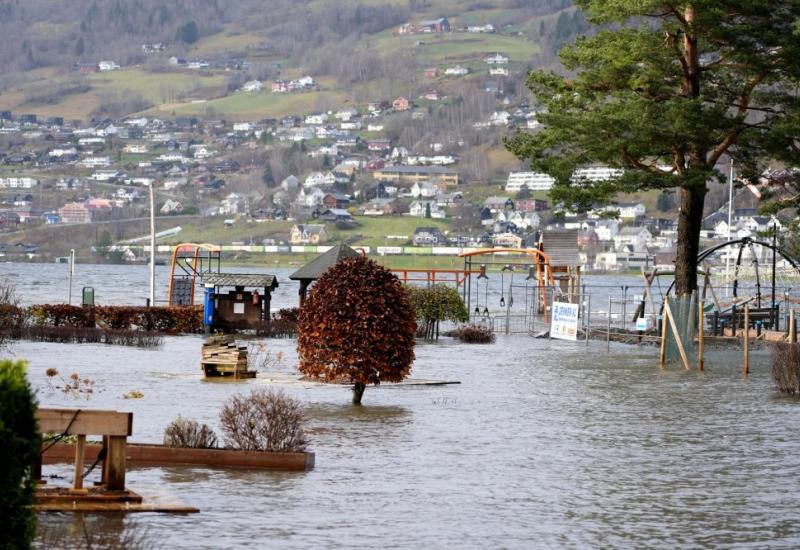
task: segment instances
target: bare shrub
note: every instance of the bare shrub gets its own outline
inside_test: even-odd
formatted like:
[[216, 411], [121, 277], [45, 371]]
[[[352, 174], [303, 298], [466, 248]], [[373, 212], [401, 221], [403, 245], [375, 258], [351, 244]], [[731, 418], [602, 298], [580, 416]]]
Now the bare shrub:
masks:
[[293, 452], [304, 452], [307, 442], [303, 428], [305, 417], [300, 403], [280, 390], [257, 388], [247, 395], [238, 394], [231, 397], [223, 407], [220, 413], [220, 421], [226, 446], [247, 451]]
[[262, 342], [250, 342], [248, 345], [248, 369], [264, 372], [273, 371], [283, 366], [284, 354], [280, 351], [274, 353]]
[[0, 278], [0, 349], [7, 343], [9, 339], [18, 338], [18, 333], [24, 323], [24, 312], [19, 306], [19, 299], [14, 284], [3, 278]]
[[472, 324], [468, 324], [458, 329], [455, 333], [455, 337], [460, 341], [466, 343], [493, 343], [495, 340], [495, 335], [491, 328], [484, 326]]
[[163, 442], [165, 446], [170, 447], [193, 448], [217, 448], [217, 437], [213, 430], [206, 424], [201, 424], [191, 419], [185, 419], [179, 416], [169, 424], [164, 432]]
[[788, 343], [779, 342], [774, 345], [772, 353], [772, 358], [771, 373], [777, 389], [782, 392], [793, 395], [800, 395], [800, 345]]

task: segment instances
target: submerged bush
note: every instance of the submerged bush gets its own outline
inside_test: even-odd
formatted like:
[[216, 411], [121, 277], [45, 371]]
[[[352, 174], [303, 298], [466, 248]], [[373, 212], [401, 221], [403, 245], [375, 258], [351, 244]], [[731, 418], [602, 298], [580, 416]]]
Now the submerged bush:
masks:
[[495, 340], [495, 335], [491, 328], [482, 325], [468, 324], [455, 331], [455, 337], [460, 341], [466, 343], [493, 343]]
[[217, 437], [213, 430], [205, 424], [201, 424], [191, 419], [185, 419], [179, 416], [169, 424], [164, 432], [163, 442], [165, 446], [170, 447], [193, 448], [213, 448], [217, 447]]
[[307, 442], [303, 427], [305, 419], [300, 402], [279, 390], [258, 388], [245, 395], [238, 394], [231, 397], [223, 407], [220, 413], [220, 421], [226, 446], [247, 451], [293, 452], [304, 452]]
[[773, 346], [772, 357], [771, 374], [778, 390], [784, 393], [795, 395], [800, 395], [800, 344], [794, 344], [782, 342], [778, 342]]

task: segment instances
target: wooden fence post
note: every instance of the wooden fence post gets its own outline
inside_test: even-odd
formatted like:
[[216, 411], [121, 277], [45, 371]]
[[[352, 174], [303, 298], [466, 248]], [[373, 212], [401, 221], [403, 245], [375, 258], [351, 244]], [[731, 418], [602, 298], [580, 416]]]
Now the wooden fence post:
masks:
[[698, 369], [703, 372], [704, 369], [704, 310], [703, 303], [701, 300], [698, 306]]
[[667, 332], [667, 313], [668, 297], [666, 297], [664, 303], [664, 308], [662, 312], [661, 340], [660, 353], [660, 366], [664, 367], [666, 358]]

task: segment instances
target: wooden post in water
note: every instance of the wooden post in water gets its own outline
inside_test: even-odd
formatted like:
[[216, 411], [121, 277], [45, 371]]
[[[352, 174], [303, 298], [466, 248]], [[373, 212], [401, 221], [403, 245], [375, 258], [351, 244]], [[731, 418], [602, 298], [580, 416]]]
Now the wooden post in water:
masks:
[[662, 318], [661, 335], [660, 358], [660, 365], [662, 368], [665, 364], [666, 356], [666, 352], [668, 323], [666, 310], [667, 310], [668, 301], [669, 297], [665, 297], [664, 308]]
[[84, 493], [88, 491], [83, 486], [83, 471], [85, 452], [86, 434], [77, 434], [77, 441], [75, 450], [74, 479], [73, 486], [70, 492], [79, 493]]
[[608, 307], [607, 320], [607, 351], [611, 350], [610, 349], [610, 338], [611, 318], [611, 314], [612, 300], [609, 295]]
[[748, 376], [749, 372], [749, 340], [750, 336], [749, 317], [749, 304], [745, 304], [744, 309], [744, 329], [743, 340], [744, 338], [743, 347], [743, 374]]
[[703, 372], [704, 369], [704, 311], [702, 299], [698, 305], [698, 369]]

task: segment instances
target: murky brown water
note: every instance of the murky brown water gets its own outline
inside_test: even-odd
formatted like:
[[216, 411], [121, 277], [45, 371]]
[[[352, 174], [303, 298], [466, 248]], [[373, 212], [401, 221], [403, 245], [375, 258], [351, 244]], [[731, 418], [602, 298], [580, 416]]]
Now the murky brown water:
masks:
[[[753, 375], [745, 382], [738, 371], [738, 354], [711, 353], [706, 373], [657, 368], [654, 349], [591, 345], [501, 336], [495, 345], [465, 346], [449, 342], [418, 346], [414, 377], [462, 380], [458, 386], [411, 388], [368, 388], [363, 408], [350, 407], [348, 389], [286, 387], [307, 406], [318, 467], [307, 473], [264, 473], [177, 467], [133, 470], [128, 479], [131, 488], [161, 488], [200, 508], [202, 513], [188, 516], [145, 514], [118, 520], [91, 520], [90, 528], [124, 532], [127, 525], [145, 526], [147, 538], [168, 548], [299, 547], [458, 547], [711, 546], [796, 547], [800, 542], [797, 504], [800, 443], [796, 434], [800, 403], [774, 395], [762, 351], [754, 356]], [[265, 380], [213, 384], [200, 379], [198, 367], [199, 337], [168, 338], [160, 351], [148, 351], [96, 345], [17, 344], [15, 354], [31, 359], [30, 375], [43, 405], [107, 408], [134, 411], [134, 441], [159, 441], [165, 424], [180, 413], [215, 425], [219, 406], [228, 396]], [[48, 390], [43, 370], [52, 366], [93, 378], [99, 391], [86, 403]], [[286, 353], [286, 370], [296, 361], [293, 341], [268, 341], [269, 348]], [[50, 526], [76, 521], [68, 515], [42, 518]], [[124, 400], [121, 396], [132, 389], [144, 392], [142, 400]]]

